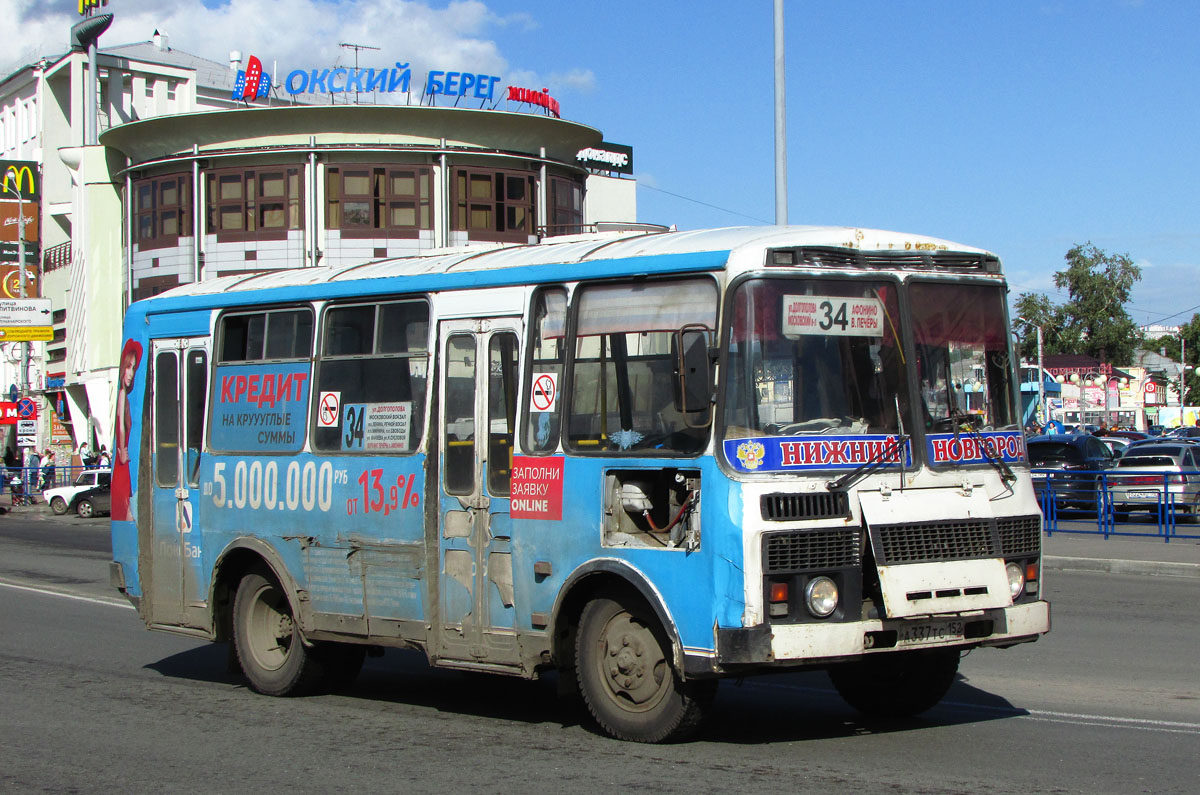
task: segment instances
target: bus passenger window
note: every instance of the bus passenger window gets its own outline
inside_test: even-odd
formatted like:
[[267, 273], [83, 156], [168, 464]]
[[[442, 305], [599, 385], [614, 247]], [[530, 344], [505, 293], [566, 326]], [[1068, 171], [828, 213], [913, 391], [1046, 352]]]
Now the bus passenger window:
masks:
[[[428, 361], [428, 306], [423, 300], [332, 306], [325, 314], [313, 399], [313, 448], [321, 451], [405, 454], [414, 452], [420, 444], [423, 425]], [[321, 418], [321, 395], [335, 395], [336, 416]]]
[[711, 345], [716, 322], [717, 292], [715, 284], [707, 277], [663, 282], [597, 285], [581, 287], [577, 313], [574, 361], [567, 430], [568, 446], [578, 452], [633, 453], [641, 455], [699, 454], [708, 442], [708, 411], [683, 414], [679, 379], [679, 334], [685, 327], [693, 343], [705, 337], [704, 349]]
[[563, 385], [563, 365], [565, 358], [565, 341], [567, 294], [565, 289], [556, 287], [540, 290], [535, 294], [531, 310], [527, 356], [530, 362], [528, 383], [530, 393], [524, 421], [524, 446], [527, 452], [542, 453], [554, 451], [558, 445], [562, 402], [559, 392]]
[[489, 347], [488, 396], [488, 492], [494, 496], [504, 496], [510, 493], [511, 468], [513, 449], [517, 379], [517, 336], [507, 331], [493, 335]]
[[471, 495], [475, 487], [475, 401], [475, 337], [468, 334], [455, 334], [447, 340], [445, 387], [445, 409], [446, 425], [444, 429], [445, 449], [444, 481], [446, 494]]

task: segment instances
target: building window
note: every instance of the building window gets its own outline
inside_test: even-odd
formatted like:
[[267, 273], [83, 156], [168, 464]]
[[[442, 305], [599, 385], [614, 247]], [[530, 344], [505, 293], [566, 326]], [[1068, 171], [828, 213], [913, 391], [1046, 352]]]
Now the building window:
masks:
[[583, 194], [582, 186], [576, 181], [553, 177], [550, 181], [549, 212], [549, 226], [546, 232], [548, 236], [582, 233], [584, 231]]
[[288, 231], [302, 228], [302, 192], [300, 178], [300, 167], [275, 166], [250, 169], [237, 169], [214, 172], [207, 175], [207, 190], [206, 205], [208, 232], [217, 235], [220, 242], [245, 240], [279, 240], [287, 238]]
[[535, 192], [535, 177], [534, 172], [466, 169], [456, 169], [454, 181], [454, 212], [452, 228], [456, 231], [466, 231], [470, 239], [509, 242], [526, 242], [533, 235], [536, 215]]
[[381, 238], [385, 237], [416, 238], [421, 230], [432, 230], [431, 198], [432, 194], [432, 169], [424, 166], [346, 166], [330, 167], [327, 171], [327, 224], [329, 228], [340, 230], [343, 237]]
[[165, 176], [139, 180], [133, 182], [134, 202], [134, 237], [139, 250], [177, 246], [179, 237], [191, 236], [191, 176], [186, 174], [173, 174]]

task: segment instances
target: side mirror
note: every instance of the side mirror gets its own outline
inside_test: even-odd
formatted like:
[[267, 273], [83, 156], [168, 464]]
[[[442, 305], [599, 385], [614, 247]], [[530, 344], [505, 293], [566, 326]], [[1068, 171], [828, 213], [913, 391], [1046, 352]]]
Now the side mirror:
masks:
[[[708, 343], [709, 331], [702, 326], [685, 326], [675, 334], [677, 388], [676, 393], [676, 408], [684, 414], [686, 424], [692, 427], [706, 427], [712, 420], [708, 413], [712, 403], [713, 379]], [[699, 422], [693, 422], [688, 414], [705, 413]]]

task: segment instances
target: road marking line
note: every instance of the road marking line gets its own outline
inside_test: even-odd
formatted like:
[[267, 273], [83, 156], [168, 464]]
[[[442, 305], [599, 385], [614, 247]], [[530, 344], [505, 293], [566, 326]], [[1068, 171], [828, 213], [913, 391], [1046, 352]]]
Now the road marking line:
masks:
[[134, 609], [133, 605], [116, 599], [103, 599], [73, 594], [69, 592], [23, 585], [0, 579], [0, 587], [65, 598], [101, 605], [129, 609]]
[[[1167, 733], [1200, 734], [1200, 723], [1159, 720], [1029, 709], [1020, 707], [1000, 707], [962, 702], [942, 701], [934, 709], [941, 707], [969, 711], [998, 713], [1012, 717], [1043, 722], [1053, 722], [1089, 726], [1156, 731]], [[837, 696], [836, 690], [770, 683], [756, 683], [745, 685], [760, 689], [778, 689]]]

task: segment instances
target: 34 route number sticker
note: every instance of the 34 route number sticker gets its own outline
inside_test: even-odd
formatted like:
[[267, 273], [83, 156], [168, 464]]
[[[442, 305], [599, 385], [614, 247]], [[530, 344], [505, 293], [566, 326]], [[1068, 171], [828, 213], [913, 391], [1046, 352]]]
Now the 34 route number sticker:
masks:
[[881, 337], [884, 333], [885, 315], [881, 301], [874, 298], [853, 298], [807, 295], [788, 295], [783, 297], [782, 316], [782, 332], [787, 337], [797, 337], [803, 335], [842, 336], [868, 336]]

